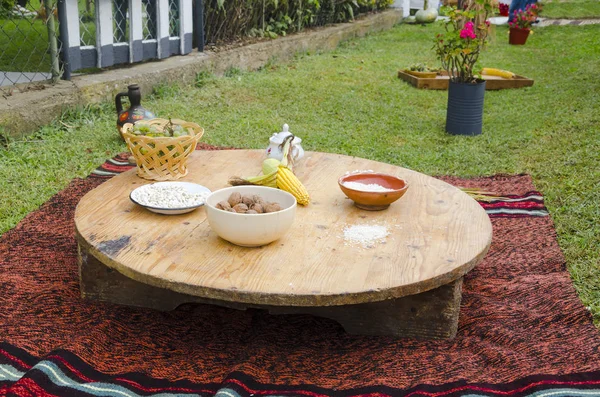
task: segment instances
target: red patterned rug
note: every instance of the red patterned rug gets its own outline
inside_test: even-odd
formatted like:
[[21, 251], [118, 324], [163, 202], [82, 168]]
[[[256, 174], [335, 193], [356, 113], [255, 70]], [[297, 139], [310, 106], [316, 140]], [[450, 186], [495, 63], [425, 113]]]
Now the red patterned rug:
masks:
[[500, 197], [482, 204], [492, 219], [494, 234], [492, 246], [485, 260], [465, 277], [458, 335], [452, 341], [431, 341], [347, 335], [334, 321], [305, 315], [271, 315], [258, 310], [241, 311], [206, 305], [188, 304], [168, 313], [81, 300], [78, 287], [77, 254], [73, 221], [74, 209], [80, 198], [113, 174], [129, 168], [124, 155], [108, 161], [88, 179], [76, 180], [0, 239], [0, 395], [165, 396], [361, 396], [600, 396], [600, 336], [589, 314], [577, 297], [565, 267], [552, 222], [529, 176], [499, 176], [471, 179], [441, 178], [457, 186], [486, 190]]

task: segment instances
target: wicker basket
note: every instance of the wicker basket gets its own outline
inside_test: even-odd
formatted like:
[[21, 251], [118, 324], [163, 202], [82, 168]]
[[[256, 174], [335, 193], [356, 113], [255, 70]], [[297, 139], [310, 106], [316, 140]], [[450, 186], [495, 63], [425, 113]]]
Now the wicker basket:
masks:
[[[195, 149], [204, 131], [198, 124], [172, 118], [172, 124], [180, 125], [190, 134], [177, 137], [152, 137], [140, 135], [130, 133], [134, 124], [126, 123], [123, 127], [123, 137], [136, 161], [138, 176], [147, 179], [160, 181], [175, 180], [185, 176], [188, 172], [186, 165], [187, 158]], [[161, 130], [168, 124], [169, 120], [157, 118], [155, 119], [138, 121], [137, 124], [156, 125]]]

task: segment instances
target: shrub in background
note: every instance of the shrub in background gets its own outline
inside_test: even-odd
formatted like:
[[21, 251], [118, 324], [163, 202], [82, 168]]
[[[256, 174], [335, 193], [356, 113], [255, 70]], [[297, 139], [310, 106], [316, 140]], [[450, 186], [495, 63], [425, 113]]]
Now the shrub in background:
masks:
[[205, 41], [210, 44], [232, 41], [247, 36], [275, 37], [293, 32], [297, 32], [307, 27], [321, 26], [333, 23], [348, 22], [360, 13], [376, 11], [387, 8], [392, 4], [394, 0], [205, 0], [204, 5], [205, 27]]
[[365, 12], [381, 10], [390, 7], [394, 2], [394, 0], [359, 0], [357, 1], [359, 8], [359, 12], [363, 13]]
[[15, 6], [16, 2], [15, 0], [0, 0], [0, 17], [5, 17], [11, 14], [11, 12]]

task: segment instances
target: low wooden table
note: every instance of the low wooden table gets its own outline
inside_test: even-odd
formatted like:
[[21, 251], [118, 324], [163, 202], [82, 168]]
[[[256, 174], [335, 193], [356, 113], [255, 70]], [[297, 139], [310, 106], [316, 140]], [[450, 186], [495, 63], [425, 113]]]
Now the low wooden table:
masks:
[[[359, 334], [438, 338], [452, 338], [456, 334], [461, 296], [462, 277], [483, 259], [491, 243], [492, 229], [488, 216], [478, 203], [460, 190], [444, 182], [417, 172], [387, 164], [354, 157], [308, 151], [295, 170], [311, 194], [312, 202], [307, 208], [299, 206], [293, 227], [279, 240], [261, 248], [243, 248], [222, 240], [211, 230], [202, 207], [191, 213], [171, 216], [152, 213], [132, 203], [127, 196], [135, 188], [151, 182], [138, 178], [134, 169], [112, 178], [84, 196], [76, 209], [75, 222], [79, 248], [80, 284], [83, 297], [128, 305], [170, 310], [185, 302], [210, 303], [239, 309], [261, 308], [273, 313], [308, 313], [337, 320], [348, 333]], [[397, 175], [407, 180], [410, 186], [406, 194], [386, 210], [373, 212], [357, 209], [337, 186], [337, 178], [348, 171], [368, 169]], [[252, 175], [259, 172], [264, 154], [260, 149], [223, 151], [196, 151], [189, 160], [189, 174], [181, 180], [203, 184], [213, 191], [226, 186], [231, 175]], [[344, 228], [364, 224], [385, 226], [390, 234], [385, 241], [365, 246], [344, 239]]]

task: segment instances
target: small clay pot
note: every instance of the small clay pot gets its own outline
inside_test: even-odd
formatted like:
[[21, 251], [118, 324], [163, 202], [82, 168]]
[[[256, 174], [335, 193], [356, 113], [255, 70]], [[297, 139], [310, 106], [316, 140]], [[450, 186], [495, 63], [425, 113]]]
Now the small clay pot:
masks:
[[[362, 209], [374, 211], [386, 209], [394, 202], [400, 198], [406, 193], [408, 186], [406, 181], [395, 176], [387, 174], [370, 172], [358, 173], [346, 174], [338, 179], [338, 183], [341, 189], [347, 197], [354, 201], [355, 206]], [[358, 182], [366, 185], [373, 184], [379, 185], [392, 190], [383, 192], [359, 190], [351, 188], [345, 185], [348, 182]]]
[[509, 44], [514, 45], [523, 45], [525, 44], [530, 33], [530, 29], [524, 29], [511, 27], [509, 30]]

